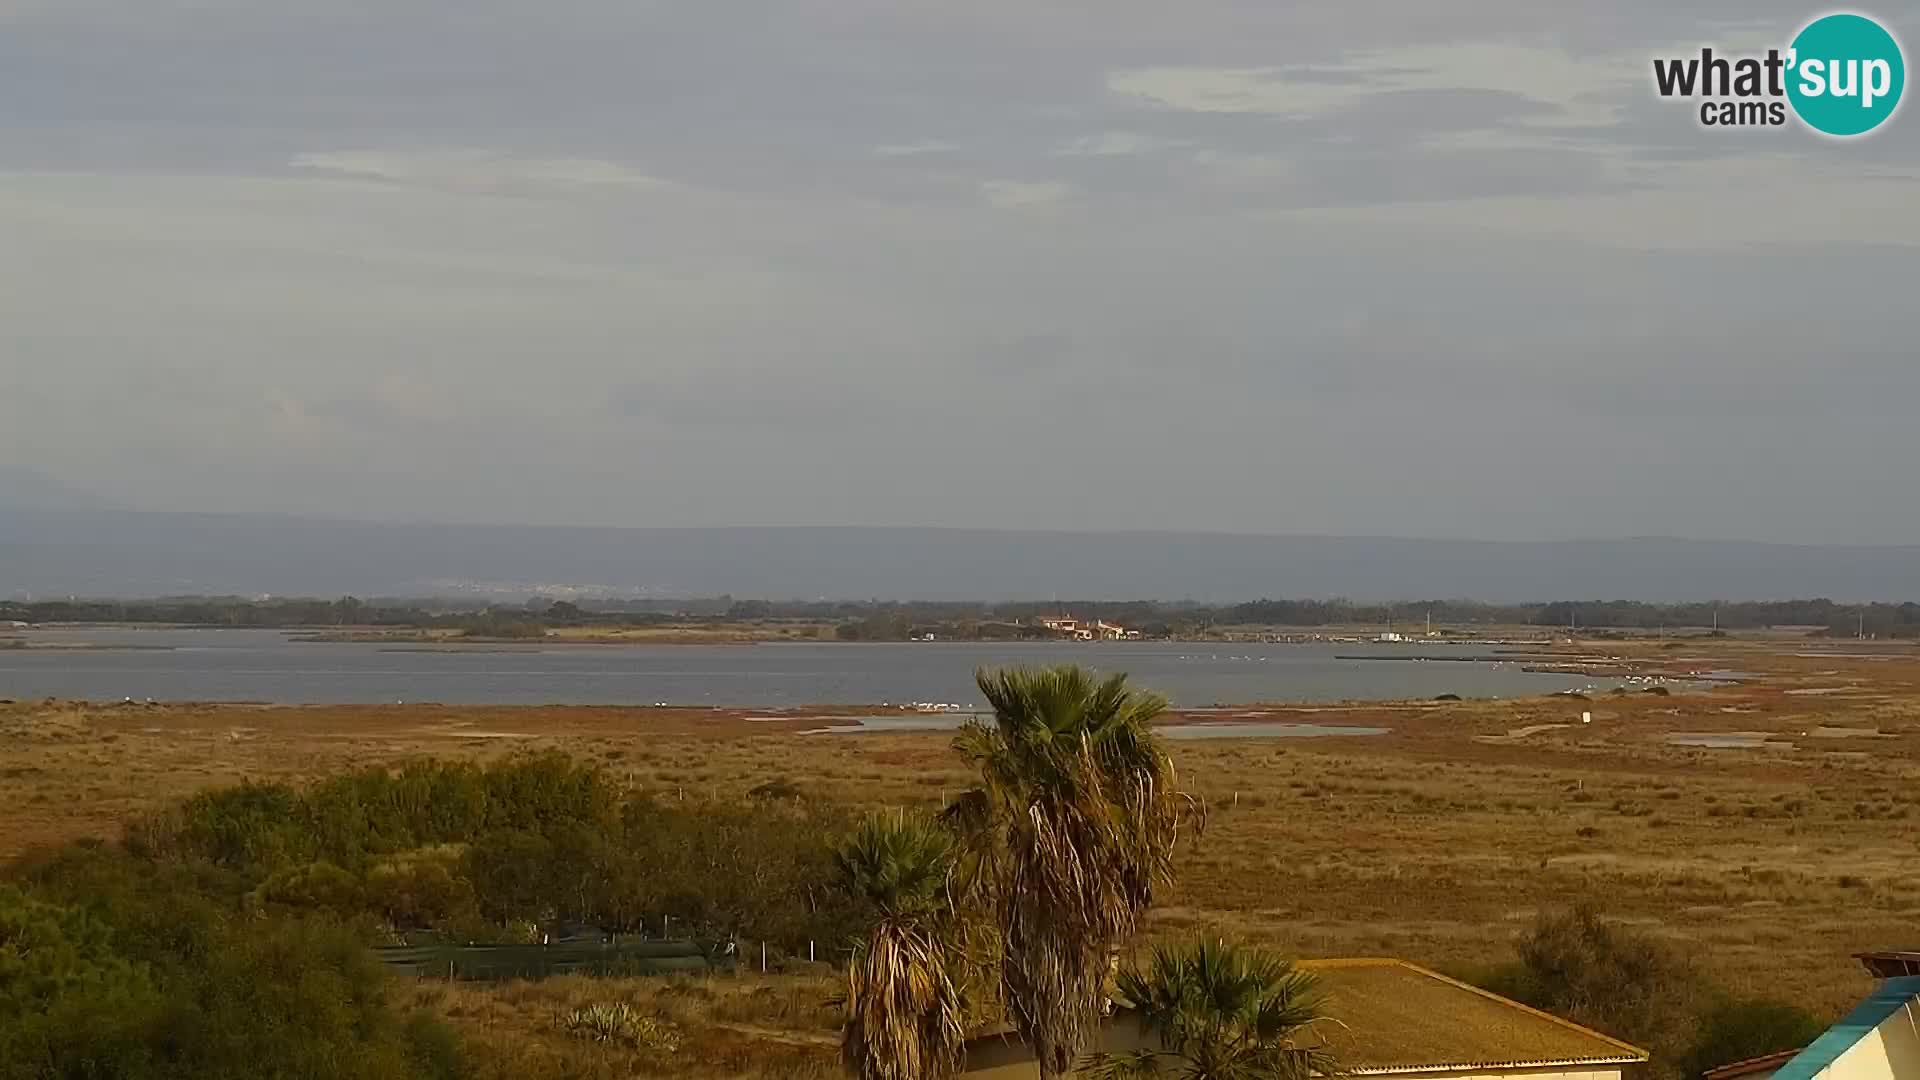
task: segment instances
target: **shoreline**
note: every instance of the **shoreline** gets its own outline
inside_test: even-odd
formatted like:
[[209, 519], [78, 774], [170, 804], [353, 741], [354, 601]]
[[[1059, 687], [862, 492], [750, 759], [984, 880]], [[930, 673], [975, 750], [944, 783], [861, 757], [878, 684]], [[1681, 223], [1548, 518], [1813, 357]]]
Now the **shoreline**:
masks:
[[[222, 711], [292, 711], [361, 710], [372, 712], [505, 712], [630, 713], [642, 716], [704, 716], [717, 720], [738, 719], [763, 723], [891, 717], [909, 718], [970, 717], [989, 715], [989, 706], [948, 703], [851, 702], [774, 705], [681, 702], [573, 703], [463, 703], [424, 699], [412, 701], [294, 702], [247, 699], [150, 699], [49, 696], [25, 698], [0, 698], [0, 707]], [[1190, 705], [1169, 704], [1161, 724], [1269, 723], [1281, 715], [1309, 715], [1376, 710], [1431, 710], [1459, 706], [1543, 707], [1574, 700], [1611, 701], [1661, 695], [1653, 686], [1592, 691], [1577, 689], [1501, 697], [1444, 694], [1411, 698], [1353, 698], [1329, 701], [1272, 699]], [[1674, 675], [1673, 682], [1704, 682], [1692, 695], [1749, 685], [1748, 680], [1707, 680]]]
[[[842, 639], [833, 634], [833, 624], [814, 622], [771, 624], [726, 621], [594, 626], [550, 626], [535, 635], [469, 633], [458, 628], [416, 625], [349, 625], [302, 623], [237, 625], [217, 623], [124, 621], [105, 620], [37, 623], [0, 629], [0, 644], [39, 633], [184, 631], [271, 632], [302, 643], [490, 644], [599, 645], [690, 643], [791, 643], [851, 645], [902, 644], [937, 646], [966, 645], [1024, 646], [1067, 645], [1120, 646], [1124, 645], [1315, 646], [1473, 647], [1534, 650], [1549, 655], [1561, 649], [1696, 645], [1701, 648], [1740, 642], [1799, 643], [1811, 648], [1842, 643], [1842, 639], [1756, 635], [1715, 639], [1701, 635], [1659, 637], [1628, 632], [1567, 639], [1564, 630], [1501, 627], [1482, 632], [1457, 631], [1383, 639], [1370, 629], [1345, 625], [1322, 627], [1275, 627], [1265, 631], [1089, 640], [1063, 636], [1032, 637], [990, 636], [967, 637]], [[1873, 643], [1896, 652], [1920, 649], [1918, 640]]]

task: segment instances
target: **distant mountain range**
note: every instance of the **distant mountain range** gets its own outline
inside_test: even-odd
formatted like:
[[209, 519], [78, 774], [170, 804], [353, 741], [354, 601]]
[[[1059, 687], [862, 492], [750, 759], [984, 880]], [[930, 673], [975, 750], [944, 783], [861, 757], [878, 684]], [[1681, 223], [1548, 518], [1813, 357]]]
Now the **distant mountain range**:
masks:
[[1826, 597], [1839, 601], [1920, 599], [1920, 546], [1839, 547], [1661, 539], [1524, 542], [1152, 532], [1090, 533], [911, 528], [763, 527], [652, 529], [375, 523], [276, 516], [145, 512], [94, 508], [63, 499], [9, 500], [0, 492], [0, 596], [23, 594], [132, 597], [178, 594], [421, 596], [440, 595], [722, 595], [767, 599], [1145, 599], [1232, 602], [1266, 597], [1379, 599], [1454, 598], [1498, 602], [1616, 599], [1668, 601]]
[[24, 467], [0, 464], [0, 511], [9, 508], [57, 509], [107, 509], [113, 506], [110, 501], [64, 485], [42, 472]]

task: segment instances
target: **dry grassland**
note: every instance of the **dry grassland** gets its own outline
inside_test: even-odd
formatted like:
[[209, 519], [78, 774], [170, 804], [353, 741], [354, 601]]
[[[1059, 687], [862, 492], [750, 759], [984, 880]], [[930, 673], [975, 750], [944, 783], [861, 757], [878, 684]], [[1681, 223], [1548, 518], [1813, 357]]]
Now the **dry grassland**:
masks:
[[[1209, 829], [1183, 856], [1179, 883], [1154, 914], [1155, 933], [1222, 927], [1302, 956], [1394, 955], [1462, 974], [1508, 959], [1511, 939], [1539, 909], [1580, 900], [1686, 943], [1727, 986], [1835, 1013], [1867, 988], [1851, 951], [1920, 945], [1920, 653], [1901, 648], [1881, 657], [1794, 654], [1804, 646], [1730, 642], [1682, 658], [1645, 644], [1643, 660], [1678, 666], [1720, 666], [1758, 673], [1740, 686], [1698, 693], [1248, 710], [1263, 719], [1389, 727], [1387, 736], [1183, 741], [1171, 744], [1183, 783], [1210, 805]], [[728, 798], [780, 777], [818, 796], [874, 805], [932, 805], [967, 782], [943, 734], [803, 735], [821, 712], [590, 708], [115, 706], [44, 703], [0, 706], [0, 855], [113, 830], [131, 814], [203, 787], [248, 778], [294, 779], [421, 755], [481, 757], [550, 746], [597, 760], [636, 789]], [[702, 1075], [824, 1076], [832, 1072], [830, 979], [566, 980], [499, 987], [424, 984], [406, 989], [514, 1063], [541, 1057], [579, 1075], [621, 1075], [619, 1061], [548, 1031], [541, 1019], [569, 1002], [631, 1000], [697, 1031]], [[1756, 749], [1671, 746], [1673, 733], [1764, 733], [1783, 745]]]

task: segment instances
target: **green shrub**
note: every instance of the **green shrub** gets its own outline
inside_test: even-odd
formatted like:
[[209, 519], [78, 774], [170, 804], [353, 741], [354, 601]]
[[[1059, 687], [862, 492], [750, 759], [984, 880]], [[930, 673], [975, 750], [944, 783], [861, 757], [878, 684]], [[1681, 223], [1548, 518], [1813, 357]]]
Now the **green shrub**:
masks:
[[191, 1067], [190, 1075], [212, 1077], [329, 1075], [381, 1077], [407, 1075], [410, 1051], [405, 1038], [408, 1029], [386, 1002], [384, 972], [353, 933], [327, 923], [290, 918], [235, 926], [216, 934], [212, 950], [180, 968], [158, 1041], [169, 1059]]
[[1653, 1052], [1652, 1075], [1674, 1078], [1691, 1040], [1691, 1020], [1711, 991], [1689, 958], [1659, 939], [1603, 919], [1591, 907], [1579, 906], [1567, 911], [1543, 913], [1517, 943], [1518, 964], [1494, 972], [1485, 985], [1491, 990], [1642, 1046]]
[[863, 925], [864, 907], [835, 888], [830, 842], [852, 830], [852, 817], [840, 809], [792, 802], [758, 800], [748, 805], [667, 802], [639, 799], [627, 805], [624, 818], [626, 860], [616, 866], [612, 885], [640, 912], [646, 925], [657, 926], [661, 914], [695, 933], [719, 938], [740, 936], [802, 950], [809, 939], [823, 943], [844, 941]]
[[[539, 941], [544, 921], [565, 917], [624, 931], [670, 927], [676, 935], [769, 942], [775, 957], [814, 944], [827, 954], [862, 928], [871, 911], [832, 884], [831, 842], [849, 828], [848, 814], [785, 789], [740, 802], [657, 802], [629, 796], [596, 766], [547, 753], [476, 764], [421, 761], [400, 768], [357, 770], [303, 788], [251, 782], [203, 792], [130, 825], [124, 845], [80, 844], [22, 859], [11, 870], [18, 887], [0, 889], [0, 1080], [133, 1080], [453, 1077], [460, 1074], [459, 1046], [446, 1028], [391, 1008], [385, 973], [368, 950], [378, 923], [471, 941]], [[610, 1020], [609, 1038], [636, 1049], [671, 1053], [674, 1031], [645, 1017]]]
[[[433, 929], [471, 940], [498, 940], [507, 924], [575, 920], [622, 932], [662, 929], [709, 938], [764, 940], [791, 951], [832, 947], [860, 929], [868, 912], [832, 886], [830, 844], [851, 827], [847, 813], [780, 785], [744, 802], [659, 802], [627, 794], [598, 766], [548, 752], [481, 764], [428, 761], [350, 772], [302, 788], [249, 783], [204, 792], [130, 827], [126, 851], [147, 869], [144, 880], [171, 877], [181, 898], [263, 912], [324, 912], [346, 920], [377, 921], [395, 929]], [[79, 898], [132, 886], [70, 854], [58, 858], [61, 895]], [[97, 870], [110, 880], [82, 881]]]
[[1782, 1051], [1803, 1048], [1827, 1027], [1805, 1009], [1768, 999], [1721, 999], [1703, 1012], [1698, 1021], [1698, 1037], [1681, 1062], [1680, 1073], [1687, 1080], [1694, 1080], [1707, 1070], [1731, 1063]]
[[542, 834], [527, 830], [501, 830], [484, 835], [467, 849], [464, 871], [473, 882], [483, 913], [502, 922], [522, 919], [538, 921], [554, 918], [559, 914], [553, 898], [552, 880], [555, 858], [553, 844]]
[[249, 897], [258, 905], [281, 905], [289, 907], [333, 912], [342, 916], [350, 916], [364, 909], [365, 893], [360, 877], [329, 862], [317, 862], [283, 869], [272, 874]]
[[573, 1037], [602, 1042], [620, 1043], [634, 1048], [665, 1054], [676, 1053], [679, 1044], [677, 1031], [670, 1025], [639, 1012], [626, 1003], [592, 1005], [572, 1010], [561, 1018], [560, 1028]]
[[0, 1078], [23, 1078], [66, 1074], [83, 1063], [105, 1076], [136, 1074], [148, 1059], [147, 1034], [162, 1002], [146, 968], [114, 952], [111, 929], [85, 911], [34, 899], [10, 886], [0, 886]]
[[460, 854], [432, 850], [387, 860], [368, 868], [362, 891], [367, 910], [375, 913], [389, 925], [400, 929], [432, 927], [472, 919], [480, 913], [473, 885], [464, 874]]
[[387, 1003], [385, 974], [354, 933], [329, 921], [290, 917], [243, 919], [200, 896], [179, 893], [180, 874], [120, 857], [48, 868], [48, 889], [85, 879], [109, 887], [85, 904], [30, 896], [12, 887], [0, 888], [0, 1079], [19, 1080], [71, 1077], [158, 1080], [326, 1077], [354, 1080], [455, 1077], [461, 1073], [450, 1035], [428, 1020], [399, 1016]]
[[245, 782], [236, 786], [207, 791], [187, 799], [171, 813], [157, 815], [135, 825], [128, 840], [134, 851], [154, 857], [200, 857], [226, 868], [272, 868], [292, 862], [310, 862], [318, 853], [310, 832], [302, 827], [300, 794], [287, 785]]

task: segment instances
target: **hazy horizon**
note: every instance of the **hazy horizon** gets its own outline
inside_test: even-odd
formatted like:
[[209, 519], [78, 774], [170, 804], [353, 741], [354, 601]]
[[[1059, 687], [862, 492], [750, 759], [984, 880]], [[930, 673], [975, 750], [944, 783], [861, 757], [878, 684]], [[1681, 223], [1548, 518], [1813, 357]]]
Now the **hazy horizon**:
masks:
[[997, 533], [1015, 535], [1101, 535], [1270, 539], [1435, 541], [1477, 544], [1577, 544], [1587, 542], [1668, 541], [1707, 544], [1753, 544], [1772, 547], [1920, 549], [1920, 542], [1880, 541], [1817, 543], [1747, 539], [1741, 537], [1666, 533], [1586, 535], [1557, 537], [1521, 536], [1429, 536], [1410, 533], [1327, 533], [1220, 529], [1201, 527], [1148, 527], [1111, 529], [1031, 528], [966, 524], [928, 525], [859, 521], [816, 524], [746, 520], [693, 525], [622, 525], [591, 521], [561, 522], [518, 522], [485, 517], [357, 516], [321, 512], [177, 509], [131, 506], [48, 482], [44, 476], [31, 476], [32, 471], [0, 466], [0, 511], [90, 511], [115, 513], [275, 519], [349, 525], [416, 527], [539, 528], [616, 531], [674, 532], [794, 530], [799, 532], [850, 529], [872, 532], [936, 532]]
[[1441, 597], [1517, 603], [1567, 598], [1684, 601], [1828, 597], [1837, 601], [1904, 600], [1914, 595], [1920, 547], [1791, 545], [1653, 538], [1540, 542], [1142, 531], [1027, 531], [963, 528], [820, 526], [629, 529], [544, 525], [401, 524], [267, 515], [215, 515], [91, 509], [0, 507], [0, 595], [34, 592], [123, 597], [184, 594], [387, 595], [582, 593], [766, 598], [1019, 600], [1050, 596], [1237, 602], [1264, 596], [1392, 600]]

